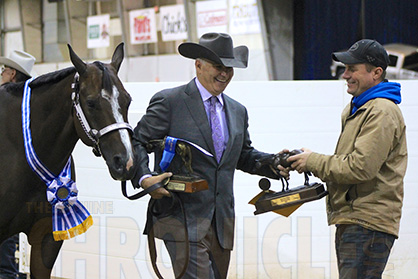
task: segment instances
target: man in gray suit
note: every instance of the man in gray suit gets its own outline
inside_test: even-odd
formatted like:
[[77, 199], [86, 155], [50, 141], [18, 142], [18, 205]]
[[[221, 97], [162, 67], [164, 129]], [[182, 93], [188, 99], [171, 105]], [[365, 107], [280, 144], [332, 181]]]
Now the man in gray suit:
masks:
[[[230, 259], [230, 252], [233, 248], [235, 215], [234, 209], [233, 181], [235, 168], [250, 173], [275, 178], [282, 176], [288, 179], [288, 170], [281, 167], [275, 172], [267, 166], [256, 168], [256, 160], [262, 157], [274, 155], [261, 152], [252, 147], [248, 129], [248, 114], [244, 106], [226, 95], [224, 91], [234, 74], [234, 67], [247, 68], [248, 48], [244, 46], [234, 47], [230, 35], [219, 33], [208, 33], [201, 37], [198, 44], [189, 42], [181, 44], [178, 49], [181, 55], [195, 60], [196, 77], [187, 84], [174, 88], [163, 90], [153, 96], [145, 114], [139, 122], [134, 131], [134, 142], [139, 164], [136, 180], [144, 190], [170, 176], [170, 171], [153, 177], [148, 165], [146, 145], [150, 140], [163, 139], [168, 136], [193, 142], [211, 153], [213, 157], [208, 156], [196, 149], [192, 148], [192, 167], [195, 174], [208, 181], [209, 189], [193, 193], [179, 193], [178, 196], [183, 206], [187, 221], [184, 220], [180, 207], [172, 207], [164, 217], [148, 214], [146, 233], [152, 225], [156, 237], [163, 239], [170, 255], [176, 278], [181, 274], [184, 263], [188, 261], [187, 269], [183, 278], [226, 278]], [[168, 209], [172, 203], [169, 192], [164, 187], [151, 192], [153, 207]], [[185, 238], [182, 226], [186, 222], [190, 244], [190, 256], [188, 260], [184, 247]], [[161, 172], [158, 165], [162, 155], [156, 152], [155, 169]]]

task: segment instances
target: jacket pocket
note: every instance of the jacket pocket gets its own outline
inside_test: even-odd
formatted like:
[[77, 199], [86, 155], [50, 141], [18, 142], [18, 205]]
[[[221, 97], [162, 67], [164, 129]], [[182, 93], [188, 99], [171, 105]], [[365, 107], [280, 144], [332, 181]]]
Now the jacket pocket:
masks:
[[351, 210], [353, 210], [354, 205], [354, 201], [356, 200], [358, 196], [357, 189], [357, 185], [350, 185], [348, 191], [346, 193], [345, 198], [350, 207]]

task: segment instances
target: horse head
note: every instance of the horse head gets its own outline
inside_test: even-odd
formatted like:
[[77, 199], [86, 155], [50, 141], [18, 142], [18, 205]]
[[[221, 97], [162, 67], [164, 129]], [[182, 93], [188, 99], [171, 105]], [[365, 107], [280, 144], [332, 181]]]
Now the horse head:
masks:
[[128, 180], [132, 178], [134, 174], [134, 154], [131, 142], [132, 127], [128, 123], [127, 113], [131, 101], [131, 97], [125, 89], [117, 74], [123, 59], [124, 54], [123, 49], [123, 42], [117, 46], [114, 52], [111, 63], [105, 64], [97, 61], [89, 64], [87, 64], [78, 57], [69, 45], [70, 58], [77, 72], [74, 78], [72, 98], [73, 98], [75, 126], [79, 137], [85, 144], [94, 148], [94, 153], [98, 156], [102, 155], [114, 180]]

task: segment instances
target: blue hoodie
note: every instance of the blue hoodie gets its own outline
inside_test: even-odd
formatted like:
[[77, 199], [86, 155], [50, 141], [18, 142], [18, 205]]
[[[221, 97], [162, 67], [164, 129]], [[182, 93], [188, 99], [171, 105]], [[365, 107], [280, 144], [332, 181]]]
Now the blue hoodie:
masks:
[[359, 108], [363, 105], [370, 100], [377, 98], [385, 98], [390, 100], [397, 104], [401, 103], [401, 95], [400, 90], [401, 86], [399, 83], [391, 82], [384, 81], [369, 89], [364, 92], [358, 96], [352, 98], [352, 107], [351, 114], [354, 114], [357, 110]]

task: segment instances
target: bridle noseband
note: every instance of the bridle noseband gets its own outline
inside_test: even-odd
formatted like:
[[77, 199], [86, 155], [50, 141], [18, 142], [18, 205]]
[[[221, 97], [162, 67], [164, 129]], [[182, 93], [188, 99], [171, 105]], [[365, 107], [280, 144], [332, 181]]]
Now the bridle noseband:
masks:
[[74, 107], [76, 114], [82, 128], [87, 136], [94, 144], [93, 149], [93, 153], [99, 158], [102, 154], [99, 145], [99, 139], [103, 136], [115, 130], [123, 129], [127, 129], [131, 133], [133, 133], [133, 128], [129, 123], [123, 122], [117, 122], [109, 125], [99, 130], [90, 127], [90, 126], [81, 107], [79, 100], [80, 96], [79, 91], [79, 76], [78, 72], [76, 72], [72, 86], [73, 91], [72, 94], [73, 107]]

